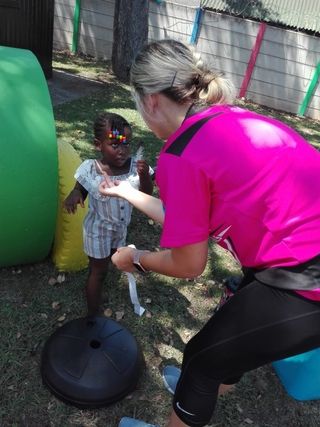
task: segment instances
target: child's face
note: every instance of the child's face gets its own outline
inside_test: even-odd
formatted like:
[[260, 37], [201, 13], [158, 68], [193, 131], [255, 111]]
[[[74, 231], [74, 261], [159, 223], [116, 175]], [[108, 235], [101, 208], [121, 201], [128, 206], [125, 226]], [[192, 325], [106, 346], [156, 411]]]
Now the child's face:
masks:
[[121, 167], [125, 164], [128, 159], [130, 155], [131, 131], [129, 127], [125, 127], [122, 134], [118, 133], [118, 135], [116, 134], [116, 130], [108, 130], [105, 138], [103, 142], [97, 145], [97, 149], [102, 153], [102, 159], [108, 164], [115, 167]]

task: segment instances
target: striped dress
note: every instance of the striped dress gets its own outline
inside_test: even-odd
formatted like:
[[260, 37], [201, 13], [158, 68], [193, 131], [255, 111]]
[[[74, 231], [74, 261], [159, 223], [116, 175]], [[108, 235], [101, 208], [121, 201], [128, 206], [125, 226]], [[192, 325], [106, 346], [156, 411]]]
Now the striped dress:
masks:
[[[84, 160], [75, 173], [75, 178], [88, 192], [89, 209], [83, 224], [83, 232], [84, 252], [89, 256], [98, 259], [106, 258], [110, 255], [111, 249], [115, 249], [126, 244], [127, 227], [131, 220], [132, 206], [127, 201], [117, 197], [110, 197], [102, 196], [99, 192], [99, 185], [104, 179], [102, 175], [96, 170], [95, 159]], [[136, 167], [137, 159], [132, 156], [129, 172], [126, 174], [114, 176], [110, 176], [111, 180], [129, 180], [132, 186], [138, 190], [140, 182]], [[150, 167], [150, 174], [154, 173]]]

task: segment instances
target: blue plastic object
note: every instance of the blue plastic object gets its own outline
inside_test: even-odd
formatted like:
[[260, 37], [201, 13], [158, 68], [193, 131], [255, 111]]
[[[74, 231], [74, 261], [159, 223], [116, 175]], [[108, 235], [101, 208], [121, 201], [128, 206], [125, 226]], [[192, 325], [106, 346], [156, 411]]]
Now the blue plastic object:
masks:
[[127, 417], [123, 417], [120, 421], [118, 427], [160, 427], [155, 425], [147, 423], [141, 420], [136, 419]]
[[320, 399], [320, 347], [311, 351], [271, 363], [273, 366], [288, 394], [297, 400], [303, 401]]
[[181, 374], [181, 370], [175, 366], [171, 365], [168, 365], [164, 367], [162, 375], [163, 381], [165, 386], [169, 392], [173, 395], [174, 395], [175, 391], [179, 378]]

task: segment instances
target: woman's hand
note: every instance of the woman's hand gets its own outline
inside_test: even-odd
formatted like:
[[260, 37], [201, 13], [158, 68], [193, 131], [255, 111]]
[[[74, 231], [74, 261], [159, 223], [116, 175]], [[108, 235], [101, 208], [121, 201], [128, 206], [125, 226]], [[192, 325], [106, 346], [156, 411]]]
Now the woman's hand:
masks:
[[137, 270], [134, 266], [133, 263], [133, 255], [135, 250], [136, 252], [136, 249], [131, 247], [121, 247], [113, 254], [111, 259], [114, 265], [120, 270], [127, 272], [137, 272]]
[[99, 187], [99, 191], [102, 195], [107, 196], [115, 196], [120, 197], [126, 200], [130, 203], [135, 207], [155, 221], [162, 224], [164, 220], [164, 212], [162, 202], [158, 199], [152, 196], [135, 189], [131, 185], [128, 181], [114, 181], [111, 186], [107, 181], [103, 181]]
[[[140, 261], [145, 270], [150, 271], [168, 276], [182, 278], [195, 278], [202, 274], [206, 265], [208, 253], [208, 242], [206, 238], [204, 241], [171, 249], [162, 250], [158, 252], [140, 251]], [[133, 264], [134, 257], [134, 253], [137, 249], [130, 247], [122, 247], [117, 249], [117, 252], [111, 257], [112, 261], [117, 268], [123, 271], [130, 272], [135, 272], [137, 271]]]
[[134, 189], [128, 181], [108, 181], [104, 180], [99, 186], [99, 192], [104, 196], [115, 196], [127, 199], [127, 197]]

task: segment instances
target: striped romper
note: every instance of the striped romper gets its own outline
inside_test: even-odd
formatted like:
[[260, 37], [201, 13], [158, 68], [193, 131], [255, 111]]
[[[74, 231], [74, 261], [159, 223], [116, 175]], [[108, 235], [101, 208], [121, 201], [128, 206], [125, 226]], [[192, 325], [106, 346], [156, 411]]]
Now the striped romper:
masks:
[[[83, 232], [84, 252], [89, 256], [93, 258], [100, 259], [109, 257], [111, 250], [126, 245], [127, 228], [131, 220], [132, 206], [125, 200], [115, 197], [110, 197], [102, 196], [99, 192], [99, 185], [104, 179], [102, 175], [97, 172], [94, 159], [84, 160], [75, 173], [75, 178], [88, 192], [89, 209], [83, 224]], [[130, 180], [131, 185], [138, 190], [140, 183], [136, 168], [137, 160], [132, 156], [129, 172], [126, 174], [109, 177], [113, 180]], [[154, 171], [150, 167], [150, 175]]]

